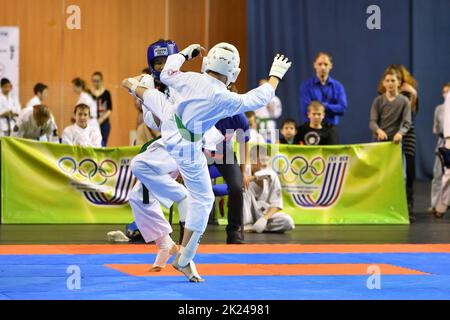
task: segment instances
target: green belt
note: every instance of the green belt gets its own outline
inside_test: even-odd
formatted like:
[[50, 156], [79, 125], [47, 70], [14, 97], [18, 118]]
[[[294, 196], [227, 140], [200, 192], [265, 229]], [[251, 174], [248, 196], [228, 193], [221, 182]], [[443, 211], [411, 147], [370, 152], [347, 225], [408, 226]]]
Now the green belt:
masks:
[[189, 141], [192, 142], [196, 142], [202, 139], [203, 138], [203, 134], [195, 134], [188, 130], [183, 124], [181, 119], [175, 114], [176, 115], [174, 115], [177, 126], [181, 135], [184, 139]]
[[[159, 136], [145, 143], [141, 148], [139, 152], [140, 153], [141, 153], [145, 152], [150, 145], [161, 138], [161, 136]], [[149, 204], [149, 191], [143, 183], [142, 182], [143, 190], [143, 203], [145, 204]]]

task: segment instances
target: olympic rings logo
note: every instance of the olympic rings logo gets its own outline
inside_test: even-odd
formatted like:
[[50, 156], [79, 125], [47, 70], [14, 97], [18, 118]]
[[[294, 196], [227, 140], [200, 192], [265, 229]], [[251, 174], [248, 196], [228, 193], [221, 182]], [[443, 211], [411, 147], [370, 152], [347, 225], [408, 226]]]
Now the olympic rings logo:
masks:
[[58, 166], [64, 173], [69, 174], [75, 179], [82, 182], [88, 181], [97, 185], [103, 185], [111, 178], [117, 174], [118, 170], [117, 164], [113, 161], [109, 159], [104, 160], [99, 164], [95, 161], [91, 159], [87, 158], [82, 160], [77, 163], [73, 158], [67, 156], [62, 158], [58, 162]]
[[272, 160], [272, 167], [275, 172], [280, 175], [289, 183], [294, 183], [298, 179], [305, 184], [309, 185], [315, 183], [320, 176], [322, 176], [326, 168], [326, 164], [325, 160], [321, 157], [316, 157], [309, 161], [305, 157], [301, 156], [296, 156], [290, 161], [286, 156], [282, 155], [276, 155]]

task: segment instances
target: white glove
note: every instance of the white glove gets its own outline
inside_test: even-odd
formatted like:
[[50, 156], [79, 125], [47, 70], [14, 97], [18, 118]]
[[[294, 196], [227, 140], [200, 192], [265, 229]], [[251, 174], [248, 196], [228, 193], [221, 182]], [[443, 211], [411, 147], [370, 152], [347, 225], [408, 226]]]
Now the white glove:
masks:
[[141, 79], [140, 82], [140, 86], [142, 86], [148, 88], [154, 89], [155, 87], [154, 83], [154, 79], [151, 75], [147, 74], [143, 74]]
[[192, 44], [187, 47], [188, 48], [183, 49], [180, 53], [181, 54], [185, 57], [187, 61], [192, 59], [199, 55], [201, 51], [200, 52], [201, 46], [198, 44]]
[[262, 217], [261, 217], [253, 224], [252, 229], [258, 233], [262, 233], [265, 229], [267, 225], [268, 221], [266, 218]]
[[276, 77], [281, 80], [292, 64], [292, 62], [288, 62], [288, 58], [283, 55], [279, 54], [278, 53], [274, 59], [269, 75], [269, 76], [273, 76]]

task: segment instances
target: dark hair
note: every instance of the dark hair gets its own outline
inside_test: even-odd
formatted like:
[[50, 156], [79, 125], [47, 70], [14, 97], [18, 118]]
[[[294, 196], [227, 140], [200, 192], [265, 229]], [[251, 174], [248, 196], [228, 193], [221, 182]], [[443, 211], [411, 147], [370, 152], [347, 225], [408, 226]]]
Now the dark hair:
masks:
[[323, 55], [328, 57], [329, 61], [330, 59], [331, 64], [333, 64], [333, 57], [329, 53], [322, 51], [321, 51], [317, 53], [314, 59], [314, 62], [316, 62], [319, 57]]
[[382, 76], [379, 82], [377, 91], [378, 91], [379, 94], [383, 94], [387, 91], [386, 90], [384, 87], [383, 82], [386, 76], [389, 75], [395, 76], [399, 82], [399, 89], [403, 82], [403, 78], [402, 74], [396, 65], [389, 65], [384, 71]]
[[294, 127], [297, 127], [296, 121], [295, 120], [291, 118], [288, 118], [284, 120], [281, 125], [281, 129], [283, 129], [283, 127], [287, 124], [294, 124]]
[[78, 77], [72, 80], [72, 83], [77, 87], [81, 87], [83, 91], [86, 91], [86, 85], [85, 81]]
[[99, 71], [97, 71], [93, 73], [92, 76], [92, 77], [97, 76], [98, 76], [102, 79], [100, 80], [103, 80], [103, 74]]
[[449, 87], [450, 89], [450, 82], [447, 82], [447, 83], [443, 85], [442, 89], [447, 88], [445, 87]]
[[35, 85], [33, 90], [35, 95], [39, 94], [37, 93], [41, 93], [45, 90], [48, 89], [47, 85], [46, 85], [42, 83], [38, 83]]
[[10, 80], [6, 78], [2, 78], [0, 82], [0, 86], [2, 87], [8, 84], [11, 84]]
[[146, 69], [145, 67], [142, 71], [143, 74], [147, 74], [151, 75], [152, 74], [150, 69], [147, 67]]
[[253, 111], [247, 111], [249, 112], [245, 112], [246, 117], [249, 118], [256, 116], [256, 113]]
[[90, 107], [88, 105], [84, 104], [79, 104], [75, 106], [74, 110], [74, 114], [76, 114], [79, 108], [80, 109], [85, 109], [89, 110], [89, 115], [91, 114], [90, 111]]

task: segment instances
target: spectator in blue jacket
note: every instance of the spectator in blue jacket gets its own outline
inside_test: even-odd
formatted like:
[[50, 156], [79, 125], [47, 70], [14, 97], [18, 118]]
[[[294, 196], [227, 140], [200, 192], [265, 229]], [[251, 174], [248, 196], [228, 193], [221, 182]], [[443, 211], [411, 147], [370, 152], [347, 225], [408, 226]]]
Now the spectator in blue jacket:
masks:
[[319, 52], [316, 56], [314, 62], [314, 67], [316, 74], [314, 77], [302, 83], [300, 90], [300, 110], [303, 122], [307, 122], [308, 120], [307, 116], [308, 106], [312, 101], [316, 100], [322, 103], [325, 107], [325, 112], [324, 125], [329, 127], [331, 129], [332, 137], [332, 144], [339, 144], [339, 138], [337, 128], [339, 122], [339, 118], [344, 115], [347, 109], [347, 99], [344, 87], [341, 83], [330, 76], [330, 72], [333, 67], [333, 59], [330, 54], [323, 52]]

